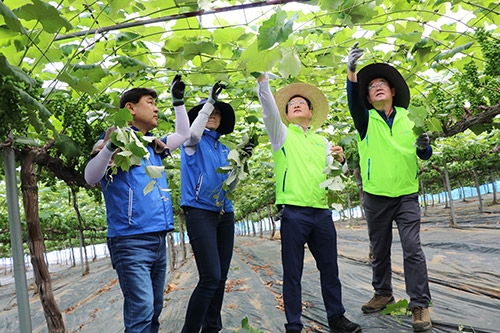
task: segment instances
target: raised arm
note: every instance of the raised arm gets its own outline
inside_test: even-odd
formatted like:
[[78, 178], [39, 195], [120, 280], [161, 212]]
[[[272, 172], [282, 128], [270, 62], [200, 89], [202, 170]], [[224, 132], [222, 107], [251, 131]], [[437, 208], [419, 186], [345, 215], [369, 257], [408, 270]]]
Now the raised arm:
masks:
[[264, 74], [257, 79], [257, 92], [262, 108], [262, 112], [263, 120], [270, 138], [271, 145], [274, 151], [279, 150], [284, 144], [286, 137], [286, 127], [281, 120], [279, 110], [270, 89], [268, 76]]
[[189, 155], [193, 155], [196, 151], [196, 144], [200, 141], [205, 129], [207, 123], [211, 114], [215, 108], [215, 104], [221, 91], [226, 87], [222, 84], [220, 82], [216, 82], [210, 91], [207, 101], [199, 112], [196, 118], [191, 125], [190, 132], [190, 136], [188, 140], [184, 143], [186, 153]]
[[347, 81], [346, 86], [349, 110], [354, 122], [356, 128], [362, 140], [366, 134], [368, 123], [368, 114], [359, 90], [359, 86], [356, 73], [357, 62], [363, 53], [362, 49], [358, 48], [358, 42], [356, 42], [350, 50], [348, 55], [347, 66], [348, 71], [347, 74]]
[[181, 146], [189, 137], [190, 128], [189, 125], [189, 120], [184, 104], [179, 106], [174, 106], [174, 108], [176, 119], [176, 123], [175, 132], [166, 138], [166, 143], [170, 151], [173, 151]]
[[181, 79], [181, 74], [176, 74], [171, 84], [170, 90], [173, 103], [176, 120], [175, 132], [164, 139], [170, 151], [173, 151], [182, 145], [189, 137], [189, 119], [185, 108], [184, 101], [185, 83]]
[[211, 114], [214, 109], [214, 107], [210, 102], [206, 102], [191, 125], [190, 130], [190, 135], [188, 139], [184, 144], [185, 147], [189, 147], [194, 146], [200, 141], [204, 131], [209, 118]]

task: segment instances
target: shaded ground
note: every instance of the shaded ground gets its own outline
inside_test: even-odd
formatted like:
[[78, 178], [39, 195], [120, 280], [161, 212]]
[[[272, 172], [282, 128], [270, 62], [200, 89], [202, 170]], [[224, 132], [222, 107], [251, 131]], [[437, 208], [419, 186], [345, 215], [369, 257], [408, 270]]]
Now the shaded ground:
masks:
[[[449, 228], [449, 210], [442, 205], [428, 208], [427, 214], [422, 219], [422, 241], [427, 259], [433, 302], [431, 313], [434, 325], [432, 332], [500, 332], [500, 205], [485, 205], [486, 213], [479, 214], [477, 202], [469, 198], [467, 202], [455, 201], [457, 212], [457, 227]], [[282, 274], [280, 256], [280, 241], [250, 237], [237, 237], [235, 249], [223, 309], [224, 332], [234, 332], [241, 328], [241, 320], [247, 317], [251, 326], [266, 332], [283, 332], [284, 314], [282, 310], [281, 293]], [[69, 332], [123, 332], [121, 311], [122, 298], [115, 274], [107, 257], [91, 264], [91, 273], [83, 278], [79, 267], [64, 269], [52, 274], [54, 294], [62, 312]], [[368, 241], [365, 221], [336, 222], [339, 240], [339, 261], [344, 303], [349, 318], [361, 324], [364, 333], [387, 332], [411, 332], [411, 318], [403, 315], [393, 316], [378, 314], [364, 315], [359, 308], [372, 296], [371, 279], [371, 269], [368, 263]], [[189, 297], [197, 281], [197, 274], [194, 262], [191, 258], [168, 276], [161, 332], [180, 333]], [[303, 321], [307, 332], [328, 332], [319, 285], [319, 276], [313, 259], [307, 250], [303, 279]], [[19, 332], [14, 284], [0, 287], [0, 332]], [[401, 251], [397, 230], [394, 228], [393, 265], [393, 283], [396, 300], [408, 299], [404, 291]], [[39, 298], [32, 295], [32, 281], [30, 279], [30, 303], [33, 332], [48, 332]]]

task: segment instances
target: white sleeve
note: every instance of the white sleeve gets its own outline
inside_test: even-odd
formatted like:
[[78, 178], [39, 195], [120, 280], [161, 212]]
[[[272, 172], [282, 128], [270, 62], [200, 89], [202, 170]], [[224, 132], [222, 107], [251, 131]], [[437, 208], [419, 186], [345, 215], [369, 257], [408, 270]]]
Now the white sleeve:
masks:
[[205, 129], [205, 127], [211, 114], [215, 107], [210, 103], [206, 102], [191, 125], [189, 139], [184, 143], [185, 151], [188, 155], [193, 155], [196, 150], [196, 146], [200, 141]]
[[257, 88], [257, 92], [262, 108], [262, 112], [263, 120], [269, 135], [271, 144], [274, 151], [279, 150], [283, 145], [285, 141], [286, 137], [286, 132], [287, 128], [285, 124], [281, 121], [279, 110], [270, 89], [269, 81], [262, 81], [258, 83]]
[[175, 131], [176, 132], [166, 137], [166, 143], [168, 147], [171, 152], [180, 147], [189, 137], [189, 120], [184, 103], [183, 105], [175, 106], [174, 107], [176, 118], [176, 122]]
[[98, 154], [90, 160], [86, 166], [84, 173], [84, 177], [87, 183], [91, 185], [99, 182], [102, 178], [104, 176], [114, 152], [108, 149], [105, 145]]

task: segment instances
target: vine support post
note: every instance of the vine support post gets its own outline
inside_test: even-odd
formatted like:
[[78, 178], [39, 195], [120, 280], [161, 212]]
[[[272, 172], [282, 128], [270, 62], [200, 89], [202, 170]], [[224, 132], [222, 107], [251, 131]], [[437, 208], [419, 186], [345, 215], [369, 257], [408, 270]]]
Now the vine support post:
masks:
[[490, 175], [492, 186], [493, 198], [493, 202], [491, 203], [496, 204], [497, 202], [497, 193], [496, 184], [495, 186], [496, 181], [492, 170], [490, 168]]
[[32, 326], [30, 312], [26, 273], [24, 263], [24, 254], [22, 242], [22, 237], [19, 202], [15, 166], [15, 155], [11, 145], [13, 140], [10, 133], [7, 146], [2, 143], [2, 149], [5, 155], [4, 160], [6, 189], [7, 197], [11, 244], [14, 267], [15, 288], [16, 293], [20, 333], [32, 333]]
[[478, 173], [476, 169], [474, 169], [472, 170], [474, 177], [475, 185], [477, 193], [479, 205], [478, 203], [478, 209], [480, 213], [484, 213], [483, 202], [480, 187]]
[[447, 165], [446, 161], [444, 164], [444, 169], [446, 184], [449, 201], [450, 208], [451, 212], [450, 219], [450, 227], [455, 227], [456, 225], [456, 218], [455, 214], [454, 205], [452, 197], [449, 176]]

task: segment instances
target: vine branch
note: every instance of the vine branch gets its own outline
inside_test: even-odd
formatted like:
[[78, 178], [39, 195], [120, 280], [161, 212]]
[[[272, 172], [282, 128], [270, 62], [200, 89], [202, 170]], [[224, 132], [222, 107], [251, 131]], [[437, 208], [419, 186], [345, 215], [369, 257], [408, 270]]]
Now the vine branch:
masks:
[[224, 7], [208, 10], [201, 10], [179, 14], [172, 15], [151, 19], [135, 21], [110, 26], [87, 30], [57, 36], [53, 39], [56, 41], [79, 37], [96, 34], [97, 33], [102, 33], [114, 30], [119, 30], [132, 27], [141, 26], [148, 24], [163, 22], [198, 16], [202, 16], [206, 15], [232, 11], [266, 6], [284, 4], [293, 2], [306, 3], [311, 0], [268, 0], [268, 1]]

